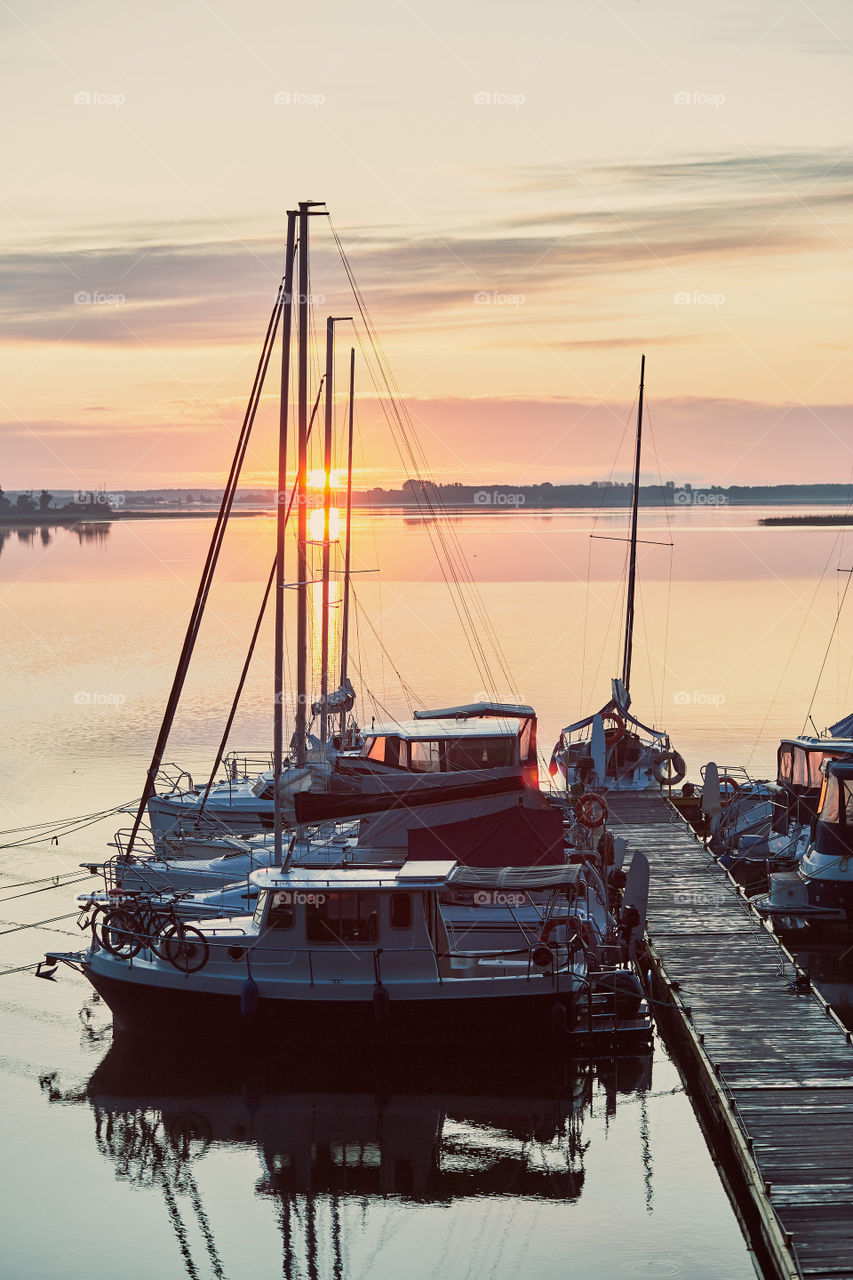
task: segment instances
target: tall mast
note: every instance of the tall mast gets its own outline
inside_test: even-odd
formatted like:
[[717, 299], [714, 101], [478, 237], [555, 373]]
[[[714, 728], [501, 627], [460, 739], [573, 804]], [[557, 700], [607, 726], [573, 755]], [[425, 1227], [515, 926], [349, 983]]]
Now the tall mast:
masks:
[[299, 282], [298, 315], [299, 348], [298, 379], [297, 566], [297, 701], [295, 721], [295, 751], [297, 767], [305, 764], [308, 695], [307, 680], [307, 612], [308, 568], [307, 545], [307, 447], [308, 437], [309, 249], [309, 220], [312, 209], [324, 202], [302, 201], [298, 205]]
[[280, 406], [275, 581], [274, 699], [274, 836], [276, 861], [282, 862], [282, 823], [280, 785], [283, 768], [283, 741], [284, 707], [283, 672], [285, 590], [284, 582], [287, 478], [287, 446], [292, 318], [292, 300], [295, 246], [296, 212], [291, 210], [287, 215], [287, 229], [283, 310], [283, 333]]
[[332, 433], [333, 422], [334, 327], [337, 320], [350, 319], [349, 317], [328, 317], [326, 333], [325, 406], [324, 467], [324, 511], [323, 534], [321, 635], [321, 712], [320, 733], [321, 741], [326, 745], [328, 734], [329, 634], [331, 536], [330, 531], [331, 505]]
[[[354, 415], [354, 390], [355, 348], [351, 348], [350, 365], [348, 427], [347, 483], [343, 595], [341, 637], [340, 685], [344, 687], [347, 677], [350, 582], [352, 484], [353, 437]], [[340, 711], [340, 732], [342, 740], [346, 727], [346, 711]]]
[[641, 357], [641, 375], [640, 379], [632, 507], [629, 565], [626, 604], [626, 617], [622, 679], [622, 683], [627, 695], [629, 691], [632, 657], [636, 580], [638, 517], [642, 431], [645, 357], [643, 353]]

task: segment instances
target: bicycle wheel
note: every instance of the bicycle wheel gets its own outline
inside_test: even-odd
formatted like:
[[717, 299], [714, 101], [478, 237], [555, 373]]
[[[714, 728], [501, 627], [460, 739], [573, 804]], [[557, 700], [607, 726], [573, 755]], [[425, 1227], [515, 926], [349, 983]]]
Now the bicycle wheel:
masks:
[[97, 929], [97, 936], [102, 946], [113, 955], [122, 958], [131, 958], [139, 953], [142, 944], [138, 934], [136, 921], [133, 915], [119, 907], [107, 912]]
[[180, 971], [187, 974], [199, 971], [206, 964], [209, 957], [209, 946], [203, 935], [196, 929], [179, 923], [170, 927], [162, 937], [160, 944], [160, 954]]

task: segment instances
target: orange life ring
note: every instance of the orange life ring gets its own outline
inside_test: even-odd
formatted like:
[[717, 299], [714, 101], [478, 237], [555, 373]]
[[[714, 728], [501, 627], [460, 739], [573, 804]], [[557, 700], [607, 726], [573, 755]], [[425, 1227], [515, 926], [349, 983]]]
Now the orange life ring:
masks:
[[608, 817], [608, 807], [603, 798], [593, 793], [586, 793], [579, 798], [575, 805], [575, 811], [577, 822], [588, 829], [596, 829], [602, 826]]
[[[602, 713], [602, 720], [605, 726], [605, 741], [608, 746], [612, 746], [619, 742], [625, 735], [625, 723], [615, 710]], [[608, 722], [612, 727], [607, 728]]]

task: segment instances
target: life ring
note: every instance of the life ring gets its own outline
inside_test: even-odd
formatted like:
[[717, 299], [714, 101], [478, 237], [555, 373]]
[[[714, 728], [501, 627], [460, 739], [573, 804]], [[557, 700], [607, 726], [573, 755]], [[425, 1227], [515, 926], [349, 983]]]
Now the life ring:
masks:
[[[605, 741], [608, 746], [612, 747], [624, 737], [625, 733], [625, 723], [618, 713], [614, 711], [602, 712], [602, 721], [605, 726]], [[607, 728], [608, 722], [611, 727]]]
[[[655, 761], [652, 771], [652, 776], [661, 786], [670, 785], [676, 785], [682, 781], [686, 775], [686, 765], [682, 756], [676, 750], [660, 755]], [[671, 766], [671, 774], [666, 768], [668, 761]]]
[[720, 793], [721, 805], [725, 807], [732, 803], [740, 790], [740, 784], [732, 777], [726, 775], [720, 781]]
[[603, 825], [608, 815], [608, 808], [604, 799], [596, 794], [592, 793], [586, 793], [579, 798], [575, 805], [575, 813], [577, 822], [582, 826], [588, 829], [597, 829]]

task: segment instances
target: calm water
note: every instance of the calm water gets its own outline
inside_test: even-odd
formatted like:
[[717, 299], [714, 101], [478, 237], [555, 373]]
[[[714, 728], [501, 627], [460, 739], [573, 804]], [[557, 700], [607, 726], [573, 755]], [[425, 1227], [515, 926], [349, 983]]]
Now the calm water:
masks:
[[[12, 1276], [152, 1276], [464, 1277], [529, 1275], [749, 1277], [751, 1262], [676, 1071], [659, 1044], [649, 1060], [573, 1064], [561, 1074], [490, 1064], [423, 1064], [416, 1075], [387, 1063], [270, 1063], [251, 1076], [225, 1065], [177, 1062], [165, 1047], [147, 1062], [112, 1040], [108, 1016], [83, 983], [66, 971], [55, 984], [8, 972], [2, 978], [2, 1118], [6, 1155], [0, 1172], [5, 1274]], [[122, 523], [91, 537], [70, 529], [0, 536], [5, 711], [0, 829], [109, 808], [137, 795], [169, 686], [211, 524], [195, 520]], [[536, 705], [546, 757], [561, 725], [605, 701], [617, 662], [624, 544], [591, 538], [591, 512], [463, 516], [454, 521], [505, 654], [507, 675], [489, 651], [491, 678], [466, 641], [424, 524], [400, 515], [359, 516], [355, 536], [358, 598], [352, 677], [362, 696], [361, 721], [409, 712], [409, 691], [424, 703], [446, 704], [497, 691]], [[801, 731], [827, 647], [850, 561], [838, 530], [759, 529], [759, 510], [690, 509], [644, 518], [644, 544], [633, 688], [637, 714], [668, 728], [693, 777], [709, 758], [771, 776], [780, 734]], [[271, 561], [271, 521], [264, 517], [234, 522], [168, 756], [202, 775], [218, 736]], [[78, 945], [70, 888], [19, 896], [32, 877], [72, 873], [130, 819], [114, 817], [59, 842], [2, 849], [0, 970], [31, 963], [48, 947]], [[231, 737], [235, 746], [267, 746], [271, 731], [268, 627]], [[811, 714], [820, 727], [850, 709], [850, 622], [842, 613]], [[625, 514], [608, 513], [595, 532], [621, 538]]]

